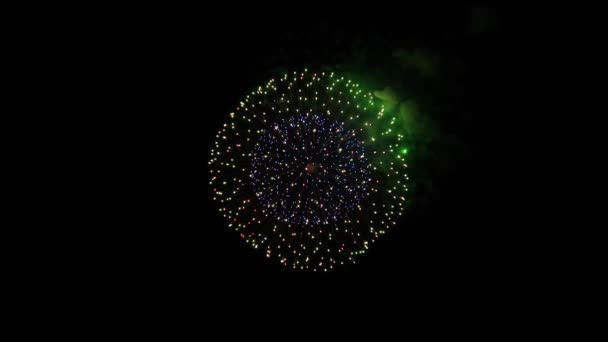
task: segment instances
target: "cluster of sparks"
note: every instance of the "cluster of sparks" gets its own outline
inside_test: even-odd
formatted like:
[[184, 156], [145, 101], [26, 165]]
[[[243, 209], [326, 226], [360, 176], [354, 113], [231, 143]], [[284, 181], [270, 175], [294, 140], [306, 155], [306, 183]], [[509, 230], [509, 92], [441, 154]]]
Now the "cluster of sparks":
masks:
[[307, 114], [292, 116], [278, 122], [260, 138], [252, 153], [251, 183], [259, 202], [275, 219], [298, 226], [325, 225], [347, 219], [366, 195], [368, 178], [368, 166], [361, 141], [357, 138], [355, 132], [346, 130], [343, 123], [339, 123], [327, 115]]
[[220, 212], [228, 221], [228, 225], [255, 249], [260, 249], [286, 266], [301, 270], [327, 271], [346, 263], [354, 263], [357, 256], [366, 252], [371, 244], [395, 224], [405, 208], [408, 179], [405, 160], [406, 149], [404, 136], [394, 130], [395, 118], [385, 114], [382, 104], [357, 84], [331, 73], [310, 73], [306, 71], [298, 73], [288, 73], [277, 79], [272, 79], [245, 97], [216, 136], [210, 159], [211, 185], [214, 197], [220, 206]]

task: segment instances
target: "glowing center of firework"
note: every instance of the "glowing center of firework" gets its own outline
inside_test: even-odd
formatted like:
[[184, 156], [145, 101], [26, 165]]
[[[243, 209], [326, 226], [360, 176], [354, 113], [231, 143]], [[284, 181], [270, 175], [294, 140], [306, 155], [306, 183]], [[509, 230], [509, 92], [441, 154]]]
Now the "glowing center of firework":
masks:
[[313, 162], [310, 162], [306, 164], [304, 170], [309, 174], [316, 174], [320, 169], [320, 165], [317, 164]]
[[271, 217], [284, 222], [297, 225], [308, 225], [329, 224], [354, 218], [354, 210], [367, 195], [369, 176], [368, 163], [364, 155], [363, 143], [353, 131], [346, 128], [344, 124], [325, 115], [309, 114], [299, 114], [274, 122], [261, 137], [253, 149], [250, 179], [259, 203]]

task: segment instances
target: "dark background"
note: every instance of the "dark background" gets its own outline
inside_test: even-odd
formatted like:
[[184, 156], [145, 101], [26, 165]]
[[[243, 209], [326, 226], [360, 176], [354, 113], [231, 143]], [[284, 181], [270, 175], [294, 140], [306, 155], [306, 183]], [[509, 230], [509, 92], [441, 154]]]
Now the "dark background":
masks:
[[[513, 309], [526, 316], [542, 305], [539, 301], [544, 292], [539, 282], [547, 266], [542, 255], [543, 215], [547, 203], [538, 199], [550, 185], [546, 180], [546, 152], [551, 146], [551, 119], [562, 61], [557, 58], [566, 38], [563, 29], [564, 12], [542, 9], [463, 8], [443, 9], [308, 10], [261, 13], [162, 22], [153, 33], [142, 27], [141, 36], [152, 35], [154, 61], [149, 72], [151, 84], [160, 86], [148, 119], [161, 128], [149, 133], [164, 151], [175, 154], [175, 215], [144, 233], [153, 236], [152, 257], [141, 256], [157, 270], [158, 298], [173, 311], [213, 325], [238, 327], [287, 325], [303, 329], [308, 325], [328, 326], [344, 324], [354, 327], [370, 323], [403, 324], [438, 315], [467, 320], [492, 320], [493, 314]], [[429, 155], [420, 156], [416, 173], [422, 180], [415, 193], [425, 200], [414, 202], [400, 226], [382, 239], [356, 265], [325, 274], [291, 271], [246, 246], [228, 229], [211, 198], [208, 182], [207, 158], [214, 135], [241, 97], [270, 76], [277, 67], [296, 69], [328, 66], [369, 70], [387, 85], [411, 89], [426, 109], [429, 120], [440, 135], [428, 143]], [[394, 50], [419, 48], [439, 57], [438, 75], [426, 78], [395, 64]]]

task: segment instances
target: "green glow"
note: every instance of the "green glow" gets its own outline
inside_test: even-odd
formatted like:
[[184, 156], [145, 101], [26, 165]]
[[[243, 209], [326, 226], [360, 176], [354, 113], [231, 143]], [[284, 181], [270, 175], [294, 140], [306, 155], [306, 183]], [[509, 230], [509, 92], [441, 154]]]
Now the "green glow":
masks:
[[407, 154], [408, 151], [407, 148], [403, 148], [401, 151], [401, 154], [405, 154], [403, 155]]

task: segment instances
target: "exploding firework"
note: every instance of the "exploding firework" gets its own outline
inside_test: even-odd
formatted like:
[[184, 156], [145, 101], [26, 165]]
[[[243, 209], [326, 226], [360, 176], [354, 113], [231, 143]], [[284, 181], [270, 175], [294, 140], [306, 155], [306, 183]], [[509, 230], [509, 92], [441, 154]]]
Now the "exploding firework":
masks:
[[385, 114], [382, 103], [358, 84], [332, 73], [310, 73], [306, 71], [285, 74], [264, 84], [245, 97], [216, 136], [210, 159], [211, 187], [220, 212], [228, 221], [228, 226], [253, 248], [265, 251], [267, 257], [279, 260], [281, 264], [297, 269], [319, 271], [328, 271], [339, 265], [355, 262], [357, 256], [366, 252], [371, 244], [389, 229], [397, 224], [398, 217], [403, 214], [408, 186], [407, 166], [405, 159], [407, 152], [406, 137], [395, 129], [395, 117]]

